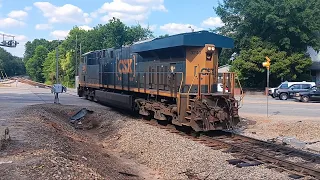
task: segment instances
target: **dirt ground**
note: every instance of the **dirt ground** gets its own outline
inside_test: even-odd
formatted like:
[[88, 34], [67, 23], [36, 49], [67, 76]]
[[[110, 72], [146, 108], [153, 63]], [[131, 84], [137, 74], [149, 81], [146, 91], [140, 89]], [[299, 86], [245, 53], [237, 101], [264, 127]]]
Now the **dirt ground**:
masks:
[[[86, 130], [78, 130], [71, 126], [69, 122], [69, 117], [80, 109], [69, 106], [62, 106], [50, 104], [46, 105], [33, 105], [15, 112], [12, 112], [2, 115], [1, 127], [9, 127], [10, 136], [11, 140], [7, 140], [2, 146], [0, 153], [0, 179], [122, 179], [162, 179], [155, 172], [145, 166], [138, 164], [131, 160], [114, 155], [105, 148], [96, 143], [97, 139], [90, 135], [93, 133], [93, 129], [98, 127], [97, 124], [100, 119], [96, 115], [97, 113], [87, 117], [87, 123], [83, 126]], [[103, 136], [106, 136], [114, 130], [105, 123], [105, 133], [98, 133]], [[93, 119], [96, 121], [89, 121]]]
[[[249, 113], [242, 113], [241, 116], [243, 119], [240, 125], [242, 127], [236, 130], [243, 134], [255, 138], [265, 140], [271, 140], [280, 143], [284, 141], [295, 146], [295, 147], [313, 151], [320, 153], [320, 119], [313, 118], [309, 117], [304, 117], [284, 116], [278, 115], [266, 117], [266, 115], [253, 114]], [[301, 144], [305, 143], [305, 145]]]

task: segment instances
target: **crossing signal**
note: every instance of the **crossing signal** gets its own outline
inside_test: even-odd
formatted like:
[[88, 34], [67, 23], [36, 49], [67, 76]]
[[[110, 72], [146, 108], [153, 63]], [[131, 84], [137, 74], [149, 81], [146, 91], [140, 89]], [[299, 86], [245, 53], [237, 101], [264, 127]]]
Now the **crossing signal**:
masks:
[[266, 67], [268, 70], [270, 67], [270, 60], [271, 62], [270, 57], [269, 59], [266, 55], [266, 59], [267, 61], [262, 63], [263, 67]]

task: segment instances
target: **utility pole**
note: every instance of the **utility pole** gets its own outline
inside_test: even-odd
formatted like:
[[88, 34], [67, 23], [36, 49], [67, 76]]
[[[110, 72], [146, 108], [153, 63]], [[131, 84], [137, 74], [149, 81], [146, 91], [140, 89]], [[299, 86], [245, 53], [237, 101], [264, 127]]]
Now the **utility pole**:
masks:
[[80, 62], [81, 60], [82, 53], [81, 46], [81, 42], [80, 44]]
[[[267, 71], [267, 90], [269, 90], [269, 76], [270, 62], [271, 61], [267, 56], [265, 57], [267, 61], [262, 63], [263, 67], [266, 67]], [[266, 94], [267, 100], [267, 117], [269, 117], [268, 114], [268, 94]]]
[[58, 47], [56, 47], [56, 84], [59, 84], [59, 58]]
[[77, 34], [76, 37], [76, 52], [75, 50], [76, 55], [75, 56], [76, 60], [76, 64], [75, 67], [76, 65], [75, 72], [75, 76], [79, 75], [78, 74], [78, 70], [77, 66], [78, 62], [78, 52], [77, 39]]

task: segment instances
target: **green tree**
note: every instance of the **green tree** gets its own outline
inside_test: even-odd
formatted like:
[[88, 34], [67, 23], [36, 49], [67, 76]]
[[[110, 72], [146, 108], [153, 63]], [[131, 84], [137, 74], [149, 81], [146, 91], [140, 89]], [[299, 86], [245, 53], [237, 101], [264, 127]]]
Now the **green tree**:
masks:
[[[66, 39], [62, 41], [49, 41], [42, 39], [28, 42], [26, 46], [25, 59], [27, 58], [26, 65], [28, 73], [33, 79], [44, 81], [49, 84], [54, 83], [56, 78], [55, 71], [56, 71], [55, 64], [56, 60], [55, 55], [56, 54], [55, 49], [58, 45], [59, 53], [59, 79], [64, 84], [72, 87], [74, 83], [75, 69], [78, 68], [80, 57], [80, 42], [81, 44], [82, 53], [101, 49], [112, 48], [118, 48], [124, 45], [132, 44], [133, 42], [153, 37], [152, 32], [147, 28], [143, 28], [139, 25], [135, 26], [127, 26], [118, 19], [114, 18], [104, 25], [99, 24], [90, 31], [83, 30], [76, 26], [71, 29]], [[43, 47], [47, 49], [46, 54], [48, 56], [43, 56], [43, 61], [40, 62], [39, 53], [37, 53], [37, 47]], [[76, 55], [78, 60], [78, 64], [76, 64]], [[40, 66], [39, 63], [43, 63]]]
[[149, 27], [147, 28], [142, 28], [141, 25], [138, 25], [136, 26], [127, 27], [126, 30], [126, 39], [125, 44], [128, 45], [132, 44], [132, 43], [137, 41], [149, 39], [154, 37], [151, 30], [150, 31]]
[[163, 34], [165, 35], [161, 35], [157, 38], [162, 38], [167, 37], [170, 35], [168, 34]]
[[241, 49], [240, 54], [233, 62], [231, 70], [237, 73], [242, 84], [246, 87], [258, 87], [262, 88], [266, 86], [266, 69], [261, 65], [265, 61], [265, 57], [268, 56], [272, 60], [270, 68], [270, 78], [271, 86], [278, 85], [279, 82], [285, 80], [291, 81], [300, 80], [308, 80], [306, 74], [310, 65], [312, 64], [311, 58], [306, 57], [306, 55], [301, 53], [295, 53], [290, 55], [284, 51], [281, 51], [275, 46], [270, 43], [264, 43], [260, 38], [256, 37], [252, 37], [246, 47]]
[[49, 52], [44, 62], [43, 63], [43, 68], [42, 73], [45, 79], [45, 83], [50, 85], [54, 83], [55, 83], [56, 77], [56, 51], [52, 51], [50, 52]]
[[318, 49], [320, 48], [319, 29], [320, 31], [320, 0], [259, 0], [255, 1], [249, 0], [223, 0], [223, 3], [219, 3], [218, 7], [214, 9], [226, 25], [216, 30], [222, 33], [235, 38], [237, 51], [238, 49], [248, 46], [251, 37], [254, 36], [260, 37], [264, 41], [270, 42], [277, 46], [281, 51], [285, 51], [290, 54], [297, 52], [305, 52], [308, 45]]
[[44, 82], [45, 80], [42, 71], [43, 67], [43, 63], [45, 60], [49, 51], [47, 51], [49, 50], [42, 45], [40, 45], [36, 47], [35, 52], [33, 57], [29, 59], [26, 63], [26, 69], [29, 76], [34, 80], [38, 82]]
[[[3, 76], [7, 75], [8, 76], [22, 75], [25, 74], [25, 69], [24, 64], [21, 58], [14, 56], [13, 56], [3, 48], [0, 48], [0, 71], [4, 74]], [[0, 73], [1, 78], [2, 76], [2, 74]]]

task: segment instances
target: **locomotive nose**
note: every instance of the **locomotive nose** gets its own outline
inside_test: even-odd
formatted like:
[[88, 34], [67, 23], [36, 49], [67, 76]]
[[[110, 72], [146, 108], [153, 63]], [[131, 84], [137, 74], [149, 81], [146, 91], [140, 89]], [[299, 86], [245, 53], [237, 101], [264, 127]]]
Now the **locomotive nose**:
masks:
[[208, 46], [207, 48], [206, 55], [206, 59], [207, 61], [211, 61], [213, 52], [214, 52], [215, 48], [214, 46]]

